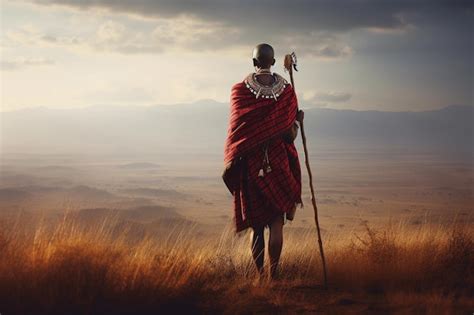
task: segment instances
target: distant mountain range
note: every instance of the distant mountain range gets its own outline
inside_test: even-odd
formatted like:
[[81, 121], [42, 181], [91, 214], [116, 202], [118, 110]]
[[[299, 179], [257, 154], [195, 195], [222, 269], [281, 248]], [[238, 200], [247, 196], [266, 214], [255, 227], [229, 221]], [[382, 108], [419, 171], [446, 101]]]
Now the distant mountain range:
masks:
[[[97, 106], [79, 109], [56, 109], [40, 108], [1, 113], [2, 151], [7, 152], [38, 153], [58, 153], [117, 154], [132, 152], [141, 154], [166, 152], [171, 153], [193, 152], [221, 154], [227, 130], [228, 116], [228, 104], [207, 100], [189, 104], [165, 105], [146, 107], [136, 107]], [[392, 112], [341, 110], [318, 108], [305, 109], [305, 125], [307, 136], [313, 148], [325, 145], [337, 148], [362, 146], [376, 148], [444, 150], [473, 154], [473, 135], [474, 107], [470, 106], [453, 105], [437, 110], [418, 112]]]

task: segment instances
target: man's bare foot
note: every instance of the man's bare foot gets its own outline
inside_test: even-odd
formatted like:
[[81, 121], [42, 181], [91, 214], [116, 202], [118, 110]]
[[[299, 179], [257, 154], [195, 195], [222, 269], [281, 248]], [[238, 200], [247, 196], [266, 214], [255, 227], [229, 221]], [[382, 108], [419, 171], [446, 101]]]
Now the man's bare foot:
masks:
[[255, 278], [252, 282], [252, 285], [255, 286], [260, 286], [268, 282], [269, 279], [265, 273], [257, 273]]
[[280, 280], [282, 279], [282, 274], [280, 270], [280, 266], [278, 264], [277, 266], [273, 266], [271, 267], [270, 278], [271, 281]]

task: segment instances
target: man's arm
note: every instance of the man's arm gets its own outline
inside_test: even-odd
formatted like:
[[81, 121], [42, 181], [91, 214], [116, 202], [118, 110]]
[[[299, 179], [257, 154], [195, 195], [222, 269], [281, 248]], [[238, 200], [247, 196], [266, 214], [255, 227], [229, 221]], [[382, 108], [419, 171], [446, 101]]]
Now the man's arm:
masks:
[[236, 160], [234, 159], [224, 167], [224, 170], [222, 174], [222, 178], [228, 189], [232, 194], [238, 187], [238, 164]]
[[304, 117], [304, 112], [301, 110], [299, 110], [296, 116], [296, 120], [290, 128], [283, 134], [283, 138], [285, 142], [290, 143], [294, 142], [295, 138], [297, 137], [299, 125], [295, 122], [297, 121], [301, 123], [303, 121]]
[[298, 128], [299, 128], [296, 122], [294, 122], [292, 126], [283, 134], [283, 138], [286, 143], [292, 143], [297, 136], [298, 132]]

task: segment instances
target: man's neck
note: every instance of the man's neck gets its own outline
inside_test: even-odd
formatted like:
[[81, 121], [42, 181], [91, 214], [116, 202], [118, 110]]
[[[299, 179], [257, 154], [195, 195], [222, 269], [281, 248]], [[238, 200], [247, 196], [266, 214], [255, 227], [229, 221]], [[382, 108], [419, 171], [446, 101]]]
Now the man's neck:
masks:
[[264, 69], [258, 69], [256, 73], [257, 74], [256, 79], [260, 84], [267, 85], [272, 85], [275, 81], [275, 79], [271, 73], [271, 72], [270, 68], [266, 68]]

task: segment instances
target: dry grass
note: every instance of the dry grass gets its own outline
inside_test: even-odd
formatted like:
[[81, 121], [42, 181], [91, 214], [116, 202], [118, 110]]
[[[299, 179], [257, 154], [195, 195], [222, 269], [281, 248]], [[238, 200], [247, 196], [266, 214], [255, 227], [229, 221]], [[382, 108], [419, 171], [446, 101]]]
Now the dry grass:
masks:
[[44, 223], [34, 228], [8, 223], [0, 230], [0, 314], [140, 314], [160, 312], [211, 313], [217, 312], [238, 313], [279, 311], [283, 313], [304, 312], [341, 313], [433, 313], [473, 312], [474, 258], [473, 230], [457, 226], [445, 227], [428, 225], [418, 226], [414, 230], [405, 224], [389, 225], [377, 231], [367, 226], [365, 233], [345, 236], [326, 235], [325, 245], [329, 270], [330, 290], [321, 289], [321, 272], [314, 231], [296, 232], [287, 231], [281, 268], [283, 277], [275, 282], [255, 282], [255, 270], [250, 257], [247, 236], [235, 236], [230, 228], [226, 228], [219, 239], [196, 239], [192, 229], [177, 228], [166, 238], [157, 240], [147, 237], [131, 241], [128, 235], [126, 226], [122, 226], [122, 233], [116, 233], [111, 222], [85, 227], [66, 217], [62, 222], [51, 227]]

